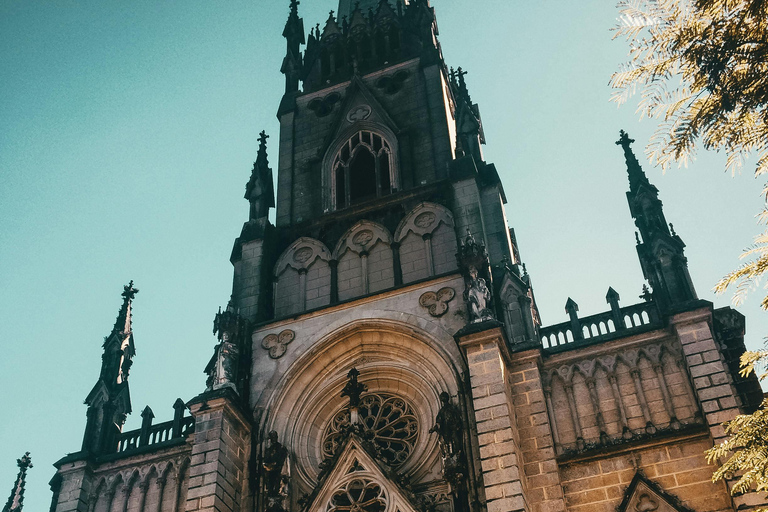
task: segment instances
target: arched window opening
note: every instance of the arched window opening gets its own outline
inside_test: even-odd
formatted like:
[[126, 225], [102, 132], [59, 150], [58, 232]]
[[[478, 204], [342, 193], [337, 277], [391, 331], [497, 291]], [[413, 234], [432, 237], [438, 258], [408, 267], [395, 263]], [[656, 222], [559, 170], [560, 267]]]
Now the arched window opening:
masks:
[[377, 193], [376, 178], [376, 161], [372, 153], [365, 148], [360, 148], [356, 152], [350, 163], [350, 204], [352, 204], [376, 197]]
[[337, 164], [335, 171], [336, 189], [337, 204], [339, 208], [344, 208], [346, 205], [346, 192], [345, 173], [345, 169], [341, 164]]
[[333, 161], [332, 170], [332, 188], [334, 195], [334, 209], [341, 209], [360, 202], [390, 194], [396, 190], [396, 186], [393, 180], [392, 169], [392, 152], [390, 144], [379, 135], [373, 132], [364, 130], [354, 134], [340, 149]]

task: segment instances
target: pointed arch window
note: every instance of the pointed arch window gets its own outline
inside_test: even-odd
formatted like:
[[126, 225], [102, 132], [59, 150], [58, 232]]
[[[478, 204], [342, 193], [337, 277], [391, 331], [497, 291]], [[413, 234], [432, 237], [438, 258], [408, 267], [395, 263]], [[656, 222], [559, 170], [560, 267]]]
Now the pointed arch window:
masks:
[[391, 194], [393, 190], [392, 146], [383, 136], [371, 131], [361, 130], [350, 137], [341, 147], [334, 158], [332, 165], [332, 186], [335, 209], [341, 209], [364, 201]]

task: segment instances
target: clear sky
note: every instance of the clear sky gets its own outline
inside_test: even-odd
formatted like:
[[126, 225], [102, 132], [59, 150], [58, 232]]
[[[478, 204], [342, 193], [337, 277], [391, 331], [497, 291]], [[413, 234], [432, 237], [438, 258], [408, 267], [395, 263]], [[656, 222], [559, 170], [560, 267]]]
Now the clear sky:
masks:
[[[140, 290], [133, 311], [137, 355], [130, 375], [134, 412], [125, 427], [138, 429], [141, 409], [149, 403], [159, 422], [171, 419], [174, 399], [192, 397], [204, 389], [203, 369], [213, 350], [212, 320], [219, 305], [226, 305], [231, 289], [230, 251], [249, 210], [243, 194], [256, 153], [258, 131], [272, 133], [271, 164], [276, 169], [277, 109], [284, 83], [279, 70], [284, 51], [282, 35], [289, 0], [180, 1], [6, 0], [0, 3], [0, 390], [0, 502], [4, 503], [16, 474], [15, 459], [30, 450], [35, 466], [28, 474], [26, 510], [47, 510], [53, 461], [79, 448], [86, 419], [83, 401], [98, 377], [102, 340], [110, 331], [119, 308], [122, 286], [133, 278]], [[621, 127], [637, 140], [638, 157], [655, 126], [650, 120], [639, 122], [632, 105], [619, 109], [610, 102], [609, 76], [625, 58], [627, 44], [610, 38], [617, 12], [609, 1], [434, 0], [447, 64], [465, 67], [471, 95], [480, 106], [487, 138], [486, 156], [500, 171], [509, 202], [507, 211], [533, 282], [544, 325], [565, 321], [564, 303], [570, 295], [586, 315], [608, 310], [604, 295], [610, 285], [620, 293], [623, 306], [639, 302], [642, 280], [625, 193], [628, 187], [622, 150], [613, 144]], [[762, 207], [759, 184], [749, 170], [734, 178], [723, 172], [723, 156], [703, 154], [690, 168], [663, 173], [645, 163], [645, 170], [661, 192], [667, 217], [687, 245], [690, 270], [700, 296], [724, 307], [731, 298], [712, 296], [715, 281], [738, 264], [737, 256], [758, 230], [753, 217]], [[748, 346], [757, 347], [768, 330], [768, 317], [758, 309], [759, 296], [753, 294], [742, 311], [748, 318]], [[300, 11], [307, 28], [324, 22], [335, 0], [302, 0]]]

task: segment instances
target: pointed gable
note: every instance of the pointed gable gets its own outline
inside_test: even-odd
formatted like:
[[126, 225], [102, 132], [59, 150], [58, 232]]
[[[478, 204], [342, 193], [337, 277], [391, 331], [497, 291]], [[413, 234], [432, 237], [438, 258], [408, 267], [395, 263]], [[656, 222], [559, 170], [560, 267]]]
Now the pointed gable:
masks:
[[363, 81], [358, 76], [354, 76], [346, 90], [345, 97], [326, 143], [326, 147], [331, 146], [333, 142], [344, 136], [357, 125], [377, 125], [385, 128], [393, 133], [399, 132], [399, 127]]
[[366, 447], [366, 443], [353, 433], [321, 475], [320, 481], [302, 509], [307, 512], [345, 510], [359, 510], [363, 512], [416, 512], [420, 509], [414, 505], [415, 498], [396, 481], [396, 474], [384, 463], [376, 459]]
[[678, 498], [666, 492], [657, 484], [646, 477], [638, 470], [626, 491], [623, 499], [616, 512], [693, 512], [691, 509], [683, 505]]

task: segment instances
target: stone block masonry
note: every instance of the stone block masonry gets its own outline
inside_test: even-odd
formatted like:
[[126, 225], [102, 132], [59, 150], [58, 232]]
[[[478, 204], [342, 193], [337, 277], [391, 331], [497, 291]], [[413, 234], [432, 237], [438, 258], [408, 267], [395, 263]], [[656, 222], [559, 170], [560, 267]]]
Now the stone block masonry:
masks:
[[472, 400], [477, 430], [483, 480], [487, 508], [488, 512], [530, 511], [524, 492], [523, 464], [520, 456], [519, 435], [512, 408], [507, 384], [505, 379], [506, 369], [505, 353], [506, 349], [502, 331], [499, 327], [493, 327], [487, 330], [460, 337], [460, 344], [466, 353], [472, 390]]
[[250, 455], [251, 428], [247, 419], [235, 405], [233, 400], [234, 394], [231, 390], [226, 389], [216, 392], [203, 394], [188, 404], [195, 419], [195, 441], [192, 447], [189, 475], [189, 483], [185, 512], [233, 512], [239, 510], [246, 493], [248, 459]]

